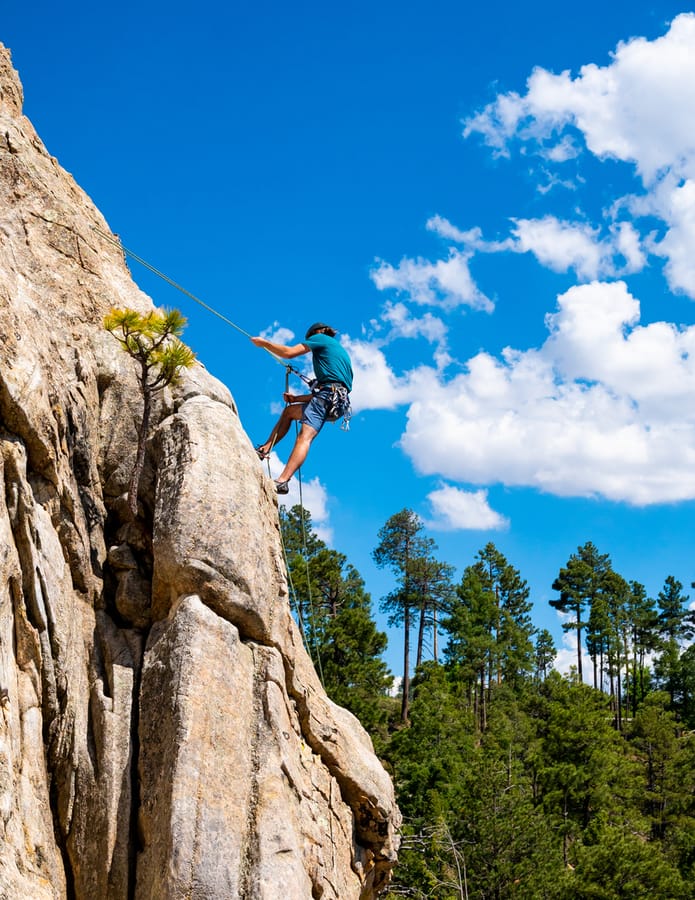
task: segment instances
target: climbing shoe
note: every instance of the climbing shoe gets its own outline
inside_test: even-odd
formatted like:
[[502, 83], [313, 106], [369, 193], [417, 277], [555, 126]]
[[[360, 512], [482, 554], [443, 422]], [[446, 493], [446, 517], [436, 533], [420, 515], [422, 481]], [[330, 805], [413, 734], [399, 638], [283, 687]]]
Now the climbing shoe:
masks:
[[277, 494], [288, 494], [289, 490], [289, 481], [275, 481], [275, 485]]
[[262, 445], [255, 446], [255, 450], [260, 460], [266, 460], [269, 456], [269, 452], [263, 449]]

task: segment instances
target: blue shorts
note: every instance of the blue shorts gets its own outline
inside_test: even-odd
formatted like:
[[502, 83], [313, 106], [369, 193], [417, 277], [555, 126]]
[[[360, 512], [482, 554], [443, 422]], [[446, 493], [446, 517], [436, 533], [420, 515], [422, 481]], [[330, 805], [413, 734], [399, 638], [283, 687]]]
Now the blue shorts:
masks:
[[328, 419], [328, 415], [330, 406], [331, 392], [330, 385], [322, 388], [312, 397], [312, 399], [304, 405], [301, 420], [302, 424], [307, 424], [318, 433]]

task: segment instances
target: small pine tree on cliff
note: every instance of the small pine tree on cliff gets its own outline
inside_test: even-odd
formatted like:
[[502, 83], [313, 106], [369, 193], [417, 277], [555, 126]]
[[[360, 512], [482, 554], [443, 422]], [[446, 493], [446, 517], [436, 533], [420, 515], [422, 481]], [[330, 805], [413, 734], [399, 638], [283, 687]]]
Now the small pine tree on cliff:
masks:
[[195, 353], [178, 339], [186, 326], [186, 320], [177, 309], [162, 313], [154, 311], [143, 315], [134, 310], [126, 308], [113, 310], [104, 318], [104, 326], [118, 341], [122, 347], [140, 366], [140, 384], [143, 396], [143, 413], [139, 428], [136, 458], [128, 488], [128, 504], [133, 517], [137, 517], [137, 501], [139, 484], [144, 464], [146, 439], [148, 434], [153, 395], [167, 386], [175, 384], [179, 380], [182, 369], [191, 367], [195, 359]]

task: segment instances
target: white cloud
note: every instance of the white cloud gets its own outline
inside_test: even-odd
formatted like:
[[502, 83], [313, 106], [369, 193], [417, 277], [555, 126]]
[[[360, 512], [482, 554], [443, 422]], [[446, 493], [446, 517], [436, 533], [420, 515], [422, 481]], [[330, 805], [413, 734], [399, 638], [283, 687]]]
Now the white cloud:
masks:
[[425, 524], [433, 530], [502, 530], [508, 528], [510, 522], [505, 517], [496, 512], [489, 506], [486, 489], [470, 492], [448, 485], [443, 485], [429, 494], [427, 498], [431, 505], [434, 517]]
[[695, 180], [689, 180], [673, 189], [666, 195], [667, 208], [661, 210], [662, 217], [669, 223], [669, 229], [662, 241], [655, 246], [654, 250], [658, 255], [666, 257], [665, 274], [671, 288], [675, 291], [681, 291], [695, 298], [695, 255], [692, 250], [695, 245]]
[[435, 215], [428, 220], [426, 224], [427, 229], [446, 239], [469, 246], [475, 245], [481, 236], [481, 230], [477, 227], [467, 231], [463, 231], [454, 225], [445, 218], [438, 215]]
[[396, 339], [413, 339], [421, 337], [435, 345], [433, 356], [438, 369], [444, 369], [453, 361], [448, 350], [448, 328], [441, 318], [434, 316], [428, 312], [419, 317], [414, 317], [404, 303], [387, 302], [382, 309], [381, 317], [382, 321], [375, 330], [380, 331], [385, 323], [390, 328], [380, 342], [380, 346], [384, 346]]
[[587, 225], [563, 222], [552, 216], [547, 216], [541, 219], [517, 219], [513, 230], [519, 252], [532, 252], [542, 264], [556, 271], [567, 271], [572, 267], [580, 278], [594, 278], [598, 276], [601, 266], [601, 250], [596, 230]]
[[428, 220], [426, 224], [427, 229], [446, 239], [462, 244], [470, 258], [474, 251], [493, 253], [513, 248], [513, 241], [506, 239], [502, 241], [490, 241], [484, 239], [480, 227], [473, 227], [467, 231], [463, 231], [446, 219], [436, 214]]
[[[547, 318], [549, 335], [541, 348], [521, 350], [507, 348], [499, 358], [482, 352], [468, 360], [465, 371], [448, 380], [441, 373], [423, 366], [397, 379], [380, 350], [370, 349], [380, 360], [380, 382], [390, 404], [408, 404], [407, 423], [400, 443], [419, 472], [473, 485], [500, 483], [510, 486], [529, 486], [560, 496], [598, 496], [639, 506], [695, 498], [695, 412], [690, 401], [695, 392], [695, 327], [683, 328], [664, 322], [639, 325], [640, 307], [623, 282], [595, 283], [573, 287], [558, 298], [558, 310]], [[371, 408], [379, 407], [373, 396]]]
[[395, 303], [387, 302], [383, 308], [381, 316], [382, 320], [392, 327], [386, 339], [424, 337], [428, 342], [440, 344], [446, 341], [447, 328], [442, 319], [434, 316], [429, 312], [418, 318], [413, 317], [407, 307], [402, 303]]
[[357, 340], [352, 340], [348, 337], [343, 337], [343, 343], [351, 357], [354, 375], [353, 391], [351, 395], [352, 408], [354, 413], [368, 409], [393, 409], [407, 401], [408, 393], [406, 380], [399, 379], [391, 369], [382, 350], [373, 343]]
[[478, 288], [469, 270], [470, 252], [450, 248], [448, 259], [432, 262], [420, 258], [416, 259], [405, 258], [395, 267], [381, 260], [371, 274], [372, 279], [379, 290], [392, 289], [407, 296], [411, 301], [421, 305], [440, 307], [449, 310], [464, 305], [476, 309], [490, 312], [494, 308], [492, 302]]
[[575, 79], [568, 70], [557, 75], [537, 67], [528, 79], [526, 95], [511, 93], [500, 96], [481, 112], [465, 121], [463, 134], [481, 133], [489, 145], [506, 153], [512, 137], [538, 142], [549, 157], [547, 142], [555, 136], [558, 148], [566, 145], [565, 127], [572, 126], [582, 134], [589, 150], [597, 156], [633, 162], [646, 183], [652, 182], [664, 169], [676, 169], [685, 177], [695, 177], [695, 121], [691, 113], [695, 106], [695, 15], [688, 13], [676, 17], [665, 35], [651, 42], [641, 37], [619, 44], [608, 66], [584, 65]]
[[[664, 259], [663, 271], [671, 289], [695, 297], [695, 24], [695, 14], [677, 16], [667, 34], [652, 42], [641, 37], [619, 45], [607, 66], [585, 65], [576, 76], [535, 69], [523, 93], [504, 94], [465, 123], [465, 135], [477, 133], [502, 156], [521, 142], [524, 155], [535, 152], [542, 158], [543, 197], [558, 183], [578, 189], [575, 222], [552, 215], [513, 219], [509, 236], [488, 242], [478, 227], [462, 230], [440, 215], [429, 219], [427, 229], [452, 244], [445, 260], [405, 259], [396, 267], [382, 261], [372, 275], [376, 287], [401, 292], [401, 302], [386, 306], [385, 318], [393, 335], [434, 337], [446, 313], [463, 305], [490, 311], [493, 305], [474, 281], [469, 267], [475, 253], [532, 253], [541, 265], [559, 272], [574, 272], [581, 283], [557, 297], [557, 309], [546, 317], [548, 336], [538, 348], [508, 347], [499, 355], [481, 352], [466, 361], [464, 370], [450, 378], [431, 365], [395, 375], [382, 349], [355, 342], [359, 371], [370, 379], [363, 409], [407, 405], [407, 421], [400, 443], [418, 471], [468, 485], [500, 484], [531, 487], [560, 496], [598, 497], [640, 505], [695, 499], [695, 329], [664, 321], [641, 323], [640, 304], [622, 281], [605, 281], [642, 271], [654, 254]], [[580, 165], [588, 151], [600, 159], [615, 159], [642, 181], [637, 194], [614, 200], [594, 223], [581, 212], [579, 192], [586, 184]], [[465, 491], [451, 486], [430, 495], [439, 526], [468, 521], [472, 505], [492, 516], [484, 491]], [[441, 317], [411, 316], [406, 301], [441, 309]]]
[[276, 321], [262, 332], [260, 336], [277, 343], [289, 345], [293, 344], [295, 339], [295, 333], [286, 327], [282, 326]]
[[620, 399], [632, 407], [636, 422], [649, 432], [649, 440], [654, 441], [663, 426], [677, 430], [695, 423], [689, 407], [695, 386], [695, 327], [679, 328], [672, 323], [656, 322], [643, 326], [639, 324], [640, 306], [623, 282], [605, 284], [597, 283], [573, 287], [559, 298], [558, 312], [546, 318], [551, 335], [543, 348], [544, 356], [564, 378], [599, 384], [612, 396], [614, 404]]
[[[464, 135], [478, 134], [499, 154], [509, 156], [514, 143], [521, 142], [526, 152], [535, 150], [550, 165], [561, 166], [578, 155], [581, 144], [599, 159], [612, 159], [629, 164], [642, 183], [645, 194], [620, 200], [613, 207], [627, 206], [635, 216], [646, 215], [661, 219], [667, 232], [661, 241], [651, 240], [651, 251], [665, 258], [665, 275], [672, 290], [695, 297], [695, 263], [691, 249], [695, 240], [695, 13], [677, 15], [666, 34], [652, 41], [639, 37], [618, 45], [608, 66], [584, 65], [575, 78], [567, 71], [557, 75], [537, 67], [527, 81], [526, 93], [506, 93], [464, 122]], [[555, 229], [556, 246], [547, 243], [551, 236], [546, 219], [526, 225], [538, 233], [539, 223], [545, 223], [545, 230], [530, 237], [540, 262], [557, 270], [575, 269], [581, 279], [639, 271], [646, 263], [645, 246], [634, 223], [614, 224], [610, 237], [598, 242], [596, 229]], [[548, 173], [548, 182], [538, 189], [542, 192], [563, 181]], [[614, 260], [615, 253], [623, 256], [623, 264]]]
[[586, 280], [638, 271], [645, 265], [646, 257], [642, 250], [639, 234], [630, 222], [623, 222], [613, 225], [604, 239], [599, 238], [599, 229], [584, 223], [576, 223], [559, 220], [554, 216], [548, 215], [540, 219], [514, 219], [513, 236], [516, 242], [513, 246], [515, 252], [532, 252], [541, 264], [555, 271], [562, 272], [574, 269], [579, 279]]
[[442, 216], [434, 216], [427, 223], [427, 227], [439, 235], [464, 245], [463, 253], [470, 259], [476, 253], [497, 253], [505, 251], [533, 254], [540, 264], [558, 272], [573, 270], [582, 281], [609, 276], [613, 277], [639, 271], [645, 266], [647, 258], [640, 235], [631, 221], [614, 222], [608, 226], [607, 233], [601, 236], [601, 228], [584, 222], [564, 221], [551, 214], [536, 219], [514, 218], [510, 237], [501, 240], [489, 241], [484, 239], [480, 227], [462, 231]]
[[581, 151], [572, 137], [566, 134], [561, 140], [550, 147], [541, 149], [541, 155], [552, 162], [561, 163], [577, 157]]

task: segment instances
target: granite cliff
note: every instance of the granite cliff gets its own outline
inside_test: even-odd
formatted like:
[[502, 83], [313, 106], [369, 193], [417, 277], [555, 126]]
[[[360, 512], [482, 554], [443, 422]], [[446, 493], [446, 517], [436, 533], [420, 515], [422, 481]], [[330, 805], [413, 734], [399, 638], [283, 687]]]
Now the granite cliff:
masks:
[[22, 89], [6, 48], [0, 49], [0, 662], [0, 898], [23, 900], [126, 898], [216, 900], [371, 899], [383, 886], [394, 862], [399, 818], [391, 784], [359, 722], [326, 698], [290, 614], [273, 487], [258, 462], [227, 389], [198, 365], [157, 402], [140, 496], [141, 516], [132, 522], [124, 502], [141, 402], [134, 364], [102, 328], [103, 317], [113, 306], [148, 311], [153, 303], [134, 285], [120, 250], [99, 234], [110, 229], [95, 206], [44, 147], [22, 112]]

